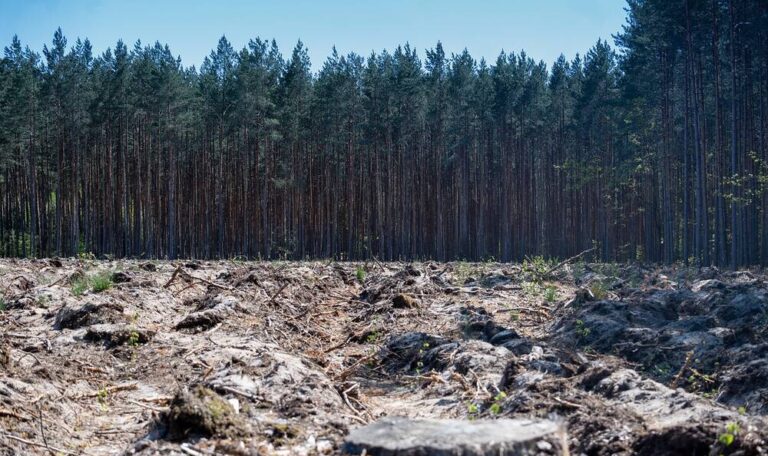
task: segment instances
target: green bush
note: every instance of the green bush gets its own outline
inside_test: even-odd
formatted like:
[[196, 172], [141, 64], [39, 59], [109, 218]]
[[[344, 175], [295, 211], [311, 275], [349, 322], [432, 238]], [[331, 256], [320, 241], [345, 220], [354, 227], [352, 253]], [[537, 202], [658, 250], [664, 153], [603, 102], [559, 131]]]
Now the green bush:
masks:
[[95, 275], [82, 277], [73, 281], [71, 288], [73, 295], [80, 296], [86, 292], [89, 289], [95, 293], [102, 292], [112, 287], [112, 275], [108, 272], [102, 272]]
[[357, 281], [362, 285], [364, 281], [366, 276], [365, 270], [360, 266], [358, 266], [356, 270], [356, 275]]
[[107, 273], [101, 273], [96, 275], [91, 278], [91, 287], [94, 292], [97, 293], [104, 291], [112, 287], [112, 283], [111, 274]]

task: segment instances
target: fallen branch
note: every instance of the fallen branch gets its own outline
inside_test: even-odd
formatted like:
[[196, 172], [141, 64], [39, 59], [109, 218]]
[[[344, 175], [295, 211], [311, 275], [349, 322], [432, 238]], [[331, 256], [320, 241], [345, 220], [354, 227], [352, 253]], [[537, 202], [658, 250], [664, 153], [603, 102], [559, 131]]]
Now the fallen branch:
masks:
[[274, 303], [275, 300], [282, 292], [288, 285], [288, 284], [287, 280], [280, 288], [278, 291], [271, 296], [268, 302], [268, 304], [270, 304]]
[[138, 389], [138, 385], [135, 383], [131, 383], [127, 384], [123, 384], [107, 387], [84, 395], [74, 396], [69, 398], [74, 399], [96, 397], [106, 394], [111, 394], [116, 392], [130, 390], [134, 390]]
[[28, 420], [29, 418], [23, 416], [18, 414], [17, 413], [10, 410], [4, 409], [0, 409], [0, 416], [6, 416], [15, 418], [19, 420], [24, 421]]
[[560, 404], [571, 408], [578, 409], [582, 408], [582, 404], [577, 404], [572, 402], [561, 399], [559, 397], [555, 396], [554, 395], [554, 400]]
[[213, 287], [225, 290], [232, 291], [233, 288], [213, 282], [203, 278], [192, 275], [183, 270], [182, 266], [178, 265], [170, 278], [162, 288], [168, 288], [173, 283], [177, 276], [180, 276], [189, 282], [194, 281], [198, 281], [206, 284]]
[[689, 367], [692, 358], [694, 353], [693, 351], [688, 351], [684, 363], [672, 381], [670, 385], [671, 388], [676, 388], [679, 382], [682, 378], [685, 372]]
[[173, 282], [178, 275], [182, 270], [182, 266], [180, 265], [178, 266], [177, 266], [170, 278], [165, 284], [162, 288], [168, 288]]
[[559, 263], [545, 272], [542, 277], [547, 277], [565, 265], [575, 261], [588, 254], [596, 250], [596, 246], [586, 250], [582, 252]]
[[10, 434], [2, 433], [0, 436], [14, 440], [28, 445], [47, 449], [54, 452], [59, 453], [70, 455], [77, 455], [77, 453], [73, 452], [67, 450], [49, 446], [39, 443], [18, 437]]

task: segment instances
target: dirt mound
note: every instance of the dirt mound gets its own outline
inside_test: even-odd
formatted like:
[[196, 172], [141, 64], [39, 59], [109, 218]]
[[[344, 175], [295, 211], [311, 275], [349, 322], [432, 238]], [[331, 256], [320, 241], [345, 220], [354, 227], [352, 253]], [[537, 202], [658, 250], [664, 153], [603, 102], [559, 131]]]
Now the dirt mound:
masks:
[[90, 302], [80, 305], [74, 303], [68, 304], [61, 308], [56, 315], [54, 326], [55, 329], [75, 329], [92, 325], [125, 322], [127, 318], [124, 313], [125, 307], [117, 302], [97, 303]]
[[700, 393], [724, 403], [764, 414], [768, 409], [768, 392], [766, 380], [765, 339], [768, 334], [768, 292], [761, 280], [747, 280], [741, 275], [729, 282], [713, 279], [701, 280], [674, 290], [634, 289], [624, 292], [621, 300], [605, 300], [575, 303], [553, 326], [553, 343], [563, 346], [573, 346], [619, 356], [637, 365], [647, 374], [659, 381]]
[[167, 438], [171, 440], [182, 440], [192, 437], [212, 437], [229, 438], [246, 435], [246, 422], [239, 416], [232, 404], [213, 391], [198, 385], [189, 390], [182, 390], [174, 397], [170, 404], [170, 409], [167, 415]]

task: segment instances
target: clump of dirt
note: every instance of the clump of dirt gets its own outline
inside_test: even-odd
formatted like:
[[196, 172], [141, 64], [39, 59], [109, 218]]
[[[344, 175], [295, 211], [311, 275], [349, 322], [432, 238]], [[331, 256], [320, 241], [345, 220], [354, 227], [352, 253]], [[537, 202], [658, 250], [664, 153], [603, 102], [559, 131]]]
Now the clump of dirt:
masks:
[[768, 365], [765, 359], [768, 330], [768, 292], [762, 280], [743, 281], [743, 275], [734, 280], [726, 281], [710, 279], [680, 285], [675, 289], [636, 288], [624, 290], [620, 298], [578, 303], [565, 310], [553, 327], [553, 342], [562, 345], [570, 345], [618, 356], [638, 365], [646, 374], [657, 380], [700, 393], [726, 404], [761, 413], [768, 411]]
[[245, 435], [247, 426], [244, 421], [229, 402], [215, 392], [198, 384], [190, 390], [182, 390], [174, 397], [170, 404], [170, 409], [167, 415], [167, 438], [177, 441], [187, 439], [191, 437], [205, 437], [232, 438]]
[[73, 303], [67, 304], [59, 310], [56, 316], [54, 324], [55, 329], [75, 329], [92, 325], [123, 322], [127, 321], [124, 311], [124, 306], [115, 302], [96, 303], [90, 302], [80, 305]]
[[239, 303], [235, 297], [218, 295], [217, 296], [207, 299], [199, 303], [195, 312], [188, 315], [175, 325], [175, 329], [190, 329], [203, 330], [208, 329], [222, 322], [226, 319], [238, 309]]
[[102, 342], [108, 347], [113, 347], [125, 344], [135, 346], [139, 344], [147, 344], [155, 335], [155, 331], [144, 329], [135, 328], [130, 326], [109, 324], [96, 324], [88, 327], [85, 334], [84, 339], [88, 341], [97, 342]]

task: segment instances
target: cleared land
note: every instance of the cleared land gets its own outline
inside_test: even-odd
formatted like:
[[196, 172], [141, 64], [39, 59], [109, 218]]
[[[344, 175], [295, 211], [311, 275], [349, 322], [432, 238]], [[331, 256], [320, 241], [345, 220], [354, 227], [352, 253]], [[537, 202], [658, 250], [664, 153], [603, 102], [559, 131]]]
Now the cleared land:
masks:
[[191, 262], [60, 260], [0, 260], [0, 454], [336, 454], [350, 431], [384, 416], [475, 419], [550, 418], [566, 425], [571, 454], [765, 454], [768, 450], [768, 288], [761, 273], [573, 263], [554, 269], [541, 261], [521, 265], [484, 263]]

